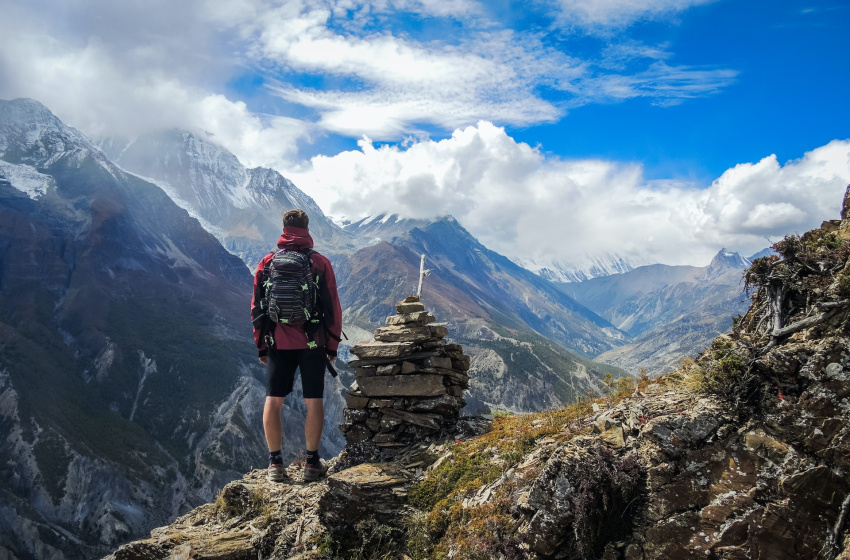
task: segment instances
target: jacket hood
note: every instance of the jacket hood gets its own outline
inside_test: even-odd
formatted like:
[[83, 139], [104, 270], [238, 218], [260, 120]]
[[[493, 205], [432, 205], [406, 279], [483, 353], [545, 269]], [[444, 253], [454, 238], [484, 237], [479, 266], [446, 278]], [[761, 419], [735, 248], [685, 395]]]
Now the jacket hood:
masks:
[[282, 249], [285, 248], [301, 250], [305, 249], [309, 249], [313, 247], [313, 240], [308, 230], [303, 228], [288, 226], [283, 228], [283, 232], [278, 242], [278, 248]]

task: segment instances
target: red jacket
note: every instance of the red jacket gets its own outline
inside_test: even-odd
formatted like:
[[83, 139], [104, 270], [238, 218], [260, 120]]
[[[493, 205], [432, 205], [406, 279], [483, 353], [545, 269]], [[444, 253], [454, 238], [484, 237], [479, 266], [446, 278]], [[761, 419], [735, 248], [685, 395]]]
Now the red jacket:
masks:
[[[330, 296], [333, 312], [332, 321], [324, 326], [332, 336], [328, 336], [323, 328], [314, 334], [315, 342], [320, 346], [324, 346], [328, 354], [335, 357], [342, 329], [341, 309], [334, 272], [329, 260], [321, 254], [313, 252], [311, 256], [311, 268], [314, 275], [323, 276]], [[301, 326], [295, 326], [277, 323], [273, 334], [276, 350], [296, 349], [304, 349], [308, 347], [308, 338]], [[278, 249], [302, 250], [313, 248], [313, 241], [307, 229], [286, 226], [278, 242]], [[252, 318], [259, 307], [263, 270], [275, 254], [271, 253], [261, 260], [255, 273], [252, 304]], [[260, 331], [255, 325], [254, 336], [261, 357], [267, 355], [268, 349], [264, 341], [260, 341]]]

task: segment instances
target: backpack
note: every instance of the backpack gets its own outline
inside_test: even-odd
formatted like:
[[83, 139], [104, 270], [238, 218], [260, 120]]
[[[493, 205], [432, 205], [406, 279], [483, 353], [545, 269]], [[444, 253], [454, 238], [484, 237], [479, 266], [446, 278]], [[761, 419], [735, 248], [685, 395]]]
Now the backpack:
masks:
[[311, 266], [311, 255], [314, 251], [309, 249], [303, 252], [295, 250], [280, 249], [276, 251], [264, 270], [264, 306], [269, 318], [272, 322], [293, 325], [303, 325], [304, 331], [310, 334], [318, 328], [321, 317], [318, 300], [319, 278], [313, 276]]

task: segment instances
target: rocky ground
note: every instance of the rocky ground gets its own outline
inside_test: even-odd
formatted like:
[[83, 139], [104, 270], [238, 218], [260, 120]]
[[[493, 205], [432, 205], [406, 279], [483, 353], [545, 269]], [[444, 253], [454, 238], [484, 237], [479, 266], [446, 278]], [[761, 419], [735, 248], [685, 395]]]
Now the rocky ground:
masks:
[[226, 486], [215, 504], [205, 505], [152, 534], [152, 538], [125, 545], [109, 557], [115, 560], [181, 558], [233, 559], [246, 558], [551, 558], [623, 560], [678, 559], [850, 559], [850, 326], [850, 221], [847, 214], [801, 237], [789, 237], [775, 246], [780, 256], [758, 259], [746, 275], [754, 302], [729, 335], [722, 336], [694, 360], [686, 360], [675, 373], [654, 380], [610, 381], [605, 398], [539, 414], [496, 417], [487, 428], [469, 418], [461, 422], [467, 431], [413, 444], [390, 461], [374, 463], [346, 451], [332, 461], [328, 478], [304, 485], [297, 466], [289, 468], [289, 481], [273, 485], [257, 470]]

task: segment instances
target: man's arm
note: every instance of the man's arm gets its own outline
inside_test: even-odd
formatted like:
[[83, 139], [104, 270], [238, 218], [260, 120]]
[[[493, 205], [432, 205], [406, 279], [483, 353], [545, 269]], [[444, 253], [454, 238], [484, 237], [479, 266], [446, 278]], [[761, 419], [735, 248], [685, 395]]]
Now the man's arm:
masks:
[[332, 321], [325, 326], [330, 336], [327, 337], [326, 348], [329, 357], [335, 358], [337, 353], [338, 346], [342, 330], [342, 316], [335, 274], [329, 260], [325, 259], [327, 263], [325, 274], [325, 281], [330, 298], [332, 313]]

